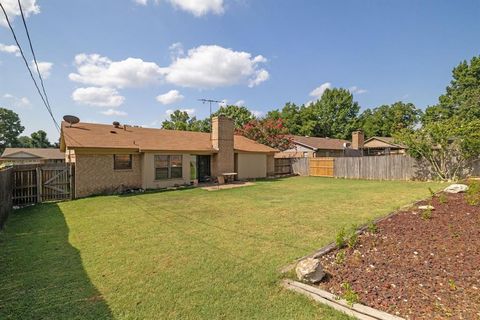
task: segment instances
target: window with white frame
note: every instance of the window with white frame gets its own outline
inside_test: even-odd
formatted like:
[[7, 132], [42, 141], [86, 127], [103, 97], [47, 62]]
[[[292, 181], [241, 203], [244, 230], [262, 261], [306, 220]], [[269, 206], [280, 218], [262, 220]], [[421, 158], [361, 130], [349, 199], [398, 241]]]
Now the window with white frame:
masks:
[[154, 160], [155, 176], [155, 180], [159, 180], [174, 179], [182, 178], [182, 155], [155, 155]]

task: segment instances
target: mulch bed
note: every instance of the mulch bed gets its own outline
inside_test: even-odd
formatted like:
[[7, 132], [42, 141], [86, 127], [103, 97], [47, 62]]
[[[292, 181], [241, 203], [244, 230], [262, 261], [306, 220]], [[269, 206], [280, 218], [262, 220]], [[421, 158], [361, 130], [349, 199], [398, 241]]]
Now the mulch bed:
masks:
[[343, 262], [335, 261], [338, 249], [320, 258], [327, 275], [326, 280], [319, 284], [321, 288], [340, 296], [344, 294], [342, 283], [348, 283], [359, 296], [359, 302], [368, 306], [409, 319], [480, 319], [480, 206], [472, 206], [466, 203], [463, 194], [445, 194], [447, 202], [441, 204], [438, 197], [419, 204], [431, 204], [436, 208], [432, 212], [430, 219], [422, 218], [422, 213], [416, 206], [385, 219], [377, 224], [378, 230], [374, 233], [366, 232], [358, 237], [358, 241], [354, 249], [345, 248], [345, 257]]

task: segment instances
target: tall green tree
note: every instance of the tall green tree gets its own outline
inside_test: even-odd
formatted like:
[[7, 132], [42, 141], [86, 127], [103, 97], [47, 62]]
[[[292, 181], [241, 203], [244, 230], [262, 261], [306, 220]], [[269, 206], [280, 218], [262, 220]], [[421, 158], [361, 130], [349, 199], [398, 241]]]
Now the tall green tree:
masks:
[[192, 131], [209, 132], [210, 128], [210, 122], [203, 120], [197, 120], [195, 116], [191, 117], [186, 111], [176, 110], [170, 114], [170, 119], [166, 120], [162, 122], [162, 128], [164, 129], [175, 130]]
[[307, 107], [304, 105], [299, 106], [288, 101], [282, 109], [278, 109], [267, 112], [266, 118], [276, 120], [282, 120], [284, 126], [289, 133], [295, 135], [312, 135], [315, 124], [315, 120], [307, 111]]
[[353, 100], [353, 96], [348, 90], [341, 88], [325, 89], [321, 98], [304, 109], [305, 114], [304, 117], [310, 124], [314, 124], [312, 135], [322, 137], [329, 137], [342, 139], [346, 139], [350, 137], [352, 131], [357, 130], [357, 118], [360, 108], [357, 102]]
[[46, 132], [42, 130], [38, 130], [37, 132], [33, 132], [30, 137], [31, 137], [32, 145], [35, 148], [48, 148], [52, 147], [52, 145], [48, 139], [47, 137], [47, 133]]
[[241, 128], [250, 121], [255, 119], [255, 117], [249, 109], [244, 106], [228, 105], [224, 106], [221, 106], [217, 111], [212, 114], [212, 117], [222, 115], [226, 116], [233, 119], [235, 127], [237, 129]]
[[12, 147], [17, 144], [17, 140], [20, 134], [24, 131], [24, 127], [21, 124], [18, 114], [8, 109], [4, 108], [0, 108], [0, 153], [7, 147]]
[[466, 120], [480, 119], [480, 55], [472, 58], [469, 62], [464, 61], [454, 68], [452, 72], [452, 79], [449, 86], [447, 86], [445, 94], [440, 96], [438, 104], [427, 108], [422, 119], [423, 123], [431, 123], [444, 120], [456, 116]]
[[385, 105], [372, 109], [366, 109], [359, 117], [359, 127], [362, 128], [367, 137], [380, 136], [391, 137], [394, 133], [404, 129], [413, 130], [420, 120], [421, 111], [415, 107], [415, 105], [411, 103], [405, 103], [400, 101], [390, 105]]

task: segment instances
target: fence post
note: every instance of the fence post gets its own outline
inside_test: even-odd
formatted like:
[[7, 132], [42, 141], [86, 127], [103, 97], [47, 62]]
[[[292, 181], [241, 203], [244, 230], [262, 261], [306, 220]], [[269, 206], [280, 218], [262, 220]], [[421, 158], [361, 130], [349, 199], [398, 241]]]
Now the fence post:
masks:
[[41, 203], [42, 201], [42, 172], [40, 167], [37, 167], [36, 170], [36, 175], [37, 193], [37, 203]]

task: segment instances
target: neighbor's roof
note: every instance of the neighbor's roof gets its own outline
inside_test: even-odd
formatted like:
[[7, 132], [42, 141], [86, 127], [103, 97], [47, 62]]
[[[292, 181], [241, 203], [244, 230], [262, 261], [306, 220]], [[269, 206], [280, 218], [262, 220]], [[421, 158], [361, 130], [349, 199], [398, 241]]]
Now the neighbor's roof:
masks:
[[[373, 136], [365, 141], [364, 143], [364, 147], [367, 148], [378, 148], [389, 147], [402, 148], [402, 149], [407, 147], [403, 145], [398, 143], [395, 143], [395, 139], [392, 137], [383, 137]], [[382, 143], [384, 143], [379, 145], [373, 142], [378, 141]]]
[[19, 159], [24, 157], [17, 157], [18, 155], [26, 153], [35, 157], [45, 159], [64, 159], [66, 155], [59, 150], [61, 149], [49, 148], [6, 148], [2, 154], [1, 158], [10, 159]]
[[[116, 128], [112, 125], [87, 123], [79, 123], [72, 126], [64, 122], [62, 124], [62, 139], [61, 148], [99, 148], [122, 149], [131, 149], [141, 151], [185, 151], [208, 152], [218, 152], [212, 146], [209, 133], [174, 130], [155, 129], [130, 126]], [[278, 151], [274, 149], [249, 139], [242, 136], [234, 135], [234, 149], [238, 151], [265, 153], [272, 153]]]
[[350, 141], [340, 139], [328, 138], [316, 137], [300, 136], [292, 135], [291, 138], [294, 142], [313, 149], [330, 150], [344, 150], [344, 143], [350, 144]]

